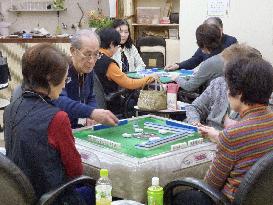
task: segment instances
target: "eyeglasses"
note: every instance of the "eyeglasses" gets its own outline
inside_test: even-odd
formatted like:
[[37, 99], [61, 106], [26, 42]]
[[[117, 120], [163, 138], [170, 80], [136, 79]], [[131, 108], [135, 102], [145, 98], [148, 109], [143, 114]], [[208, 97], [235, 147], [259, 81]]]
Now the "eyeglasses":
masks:
[[83, 58], [88, 61], [92, 60], [90, 59], [96, 60], [100, 59], [102, 55], [102, 53], [98, 52], [94, 53], [90, 53], [87, 55], [83, 54], [80, 50], [76, 48], [76, 49], [80, 54], [82, 57]]

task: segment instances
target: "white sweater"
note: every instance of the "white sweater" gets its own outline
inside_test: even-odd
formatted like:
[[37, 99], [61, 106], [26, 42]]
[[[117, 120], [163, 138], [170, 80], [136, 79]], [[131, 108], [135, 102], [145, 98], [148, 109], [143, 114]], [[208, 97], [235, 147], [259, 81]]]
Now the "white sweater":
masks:
[[[127, 58], [129, 65], [129, 71], [132, 72], [137, 71], [144, 70], [146, 66], [139, 54], [138, 51], [134, 45], [131, 45], [133, 46], [129, 49], [125, 47], [124, 48], [124, 53]], [[113, 56], [112, 58], [118, 63], [121, 70], [122, 70], [121, 52], [121, 47]]]

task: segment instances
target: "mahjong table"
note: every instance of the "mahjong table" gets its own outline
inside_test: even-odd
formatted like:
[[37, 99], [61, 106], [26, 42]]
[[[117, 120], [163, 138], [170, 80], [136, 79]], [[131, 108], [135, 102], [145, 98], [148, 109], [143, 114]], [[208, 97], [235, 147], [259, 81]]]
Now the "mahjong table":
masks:
[[104, 168], [109, 169], [109, 176], [112, 181], [113, 187], [112, 195], [116, 197], [133, 200], [141, 202], [145, 202], [146, 198], [146, 190], [151, 184], [151, 178], [155, 176], [159, 177], [161, 187], [173, 180], [182, 177], [189, 176], [203, 178], [214, 155], [216, 147], [215, 144], [199, 136], [196, 127], [177, 121], [152, 115], [146, 115], [119, 121], [118, 125], [113, 127], [109, 127], [102, 125], [98, 125], [73, 130], [76, 141], [76, 146], [81, 155], [83, 162], [97, 177], [99, 169]]

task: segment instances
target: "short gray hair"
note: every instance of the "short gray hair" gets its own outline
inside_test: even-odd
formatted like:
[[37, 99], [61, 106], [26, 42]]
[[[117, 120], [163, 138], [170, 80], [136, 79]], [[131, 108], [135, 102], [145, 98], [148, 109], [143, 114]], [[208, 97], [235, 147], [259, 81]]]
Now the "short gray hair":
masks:
[[91, 39], [92, 38], [96, 38], [98, 41], [100, 45], [100, 39], [97, 33], [94, 31], [87, 29], [83, 29], [78, 31], [72, 36], [74, 37], [72, 37], [70, 42], [72, 47], [79, 49], [82, 47], [81, 43], [82, 37], [86, 37]]
[[213, 24], [217, 26], [221, 29], [223, 29], [223, 24], [221, 18], [217, 17], [210, 17], [204, 21], [204, 24]]

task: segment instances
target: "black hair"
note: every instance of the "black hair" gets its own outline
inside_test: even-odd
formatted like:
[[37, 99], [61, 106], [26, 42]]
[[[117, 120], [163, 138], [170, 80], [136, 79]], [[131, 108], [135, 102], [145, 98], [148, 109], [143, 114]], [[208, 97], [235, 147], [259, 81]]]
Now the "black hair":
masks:
[[120, 44], [121, 38], [119, 32], [117, 31], [113, 28], [103, 28], [105, 29], [101, 29], [98, 34], [100, 38], [101, 42], [101, 48], [105, 48], [106, 49], [110, 48], [111, 43], [115, 46], [121, 45]]
[[221, 39], [221, 32], [218, 26], [211, 24], [203, 24], [199, 26], [196, 31], [196, 38], [198, 46], [202, 49], [206, 48], [207, 49], [211, 52], [216, 49], [220, 48], [222, 46]]
[[123, 25], [126, 25], [128, 28], [129, 35], [127, 40], [124, 45], [120, 45], [123, 46], [129, 49], [132, 47], [133, 42], [131, 36], [130, 27], [127, 21], [123, 19], [114, 19], [113, 22], [113, 28], [115, 28], [115, 29]]
[[271, 64], [263, 59], [259, 57], [247, 58], [238, 57], [230, 60], [227, 64], [225, 68], [225, 76], [229, 91], [229, 95], [233, 97], [241, 94], [241, 102], [249, 105], [258, 104], [269, 104], [269, 99], [273, 90], [273, 69]]

